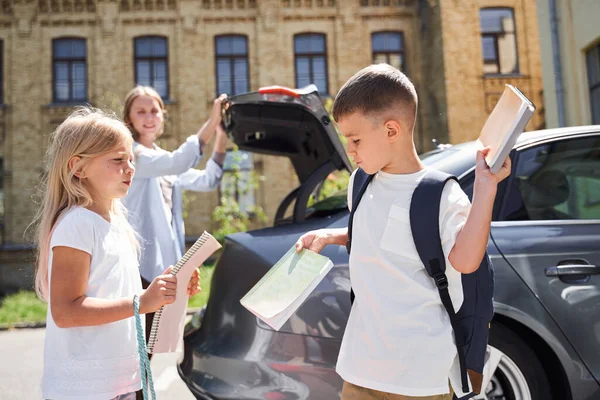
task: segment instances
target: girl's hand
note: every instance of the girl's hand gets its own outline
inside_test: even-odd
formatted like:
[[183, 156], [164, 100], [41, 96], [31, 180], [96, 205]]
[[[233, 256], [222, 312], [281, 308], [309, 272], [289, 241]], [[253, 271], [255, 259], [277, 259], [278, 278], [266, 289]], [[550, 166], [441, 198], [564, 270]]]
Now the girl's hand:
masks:
[[492, 189], [495, 191], [497, 184], [510, 175], [511, 171], [511, 162], [510, 157], [507, 157], [498, 173], [494, 174], [491, 171], [485, 159], [491, 148], [487, 147], [477, 152], [476, 160], [475, 181], [475, 185], [476, 187]]
[[210, 120], [216, 125], [220, 125], [222, 117], [222, 102], [227, 99], [227, 95], [222, 93], [219, 97], [214, 100], [213, 105], [210, 116]]
[[140, 313], [144, 314], [157, 311], [159, 309], [164, 305], [174, 303], [176, 299], [177, 283], [177, 277], [169, 273], [172, 267], [170, 266], [163, 274], [155, 278], [140, 297]]
[[195, 295], [199, 293], [201, 290], [199, 283], [200, 276], [199, 275], [199, 269], [195, 269], [191, 277], [187, 287], [187, 292], [190, 297]]

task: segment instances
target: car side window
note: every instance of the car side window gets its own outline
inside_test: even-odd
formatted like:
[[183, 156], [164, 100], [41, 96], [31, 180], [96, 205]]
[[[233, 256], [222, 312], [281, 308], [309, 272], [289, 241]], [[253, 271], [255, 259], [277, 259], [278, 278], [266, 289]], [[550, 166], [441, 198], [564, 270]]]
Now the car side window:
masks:
[[512, 221], [541, 220], [569, 220], [600, 219], [600, 136], [561, 140], [537, 146], [520, 151], [509, 182], [499, 220]]

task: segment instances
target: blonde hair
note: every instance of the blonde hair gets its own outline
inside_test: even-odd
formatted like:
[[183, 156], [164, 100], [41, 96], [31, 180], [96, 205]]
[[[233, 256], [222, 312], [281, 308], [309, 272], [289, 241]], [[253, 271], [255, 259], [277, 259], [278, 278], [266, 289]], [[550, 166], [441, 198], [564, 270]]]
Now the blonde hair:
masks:
[[[133, 125], [129, 116], [134, 100], [141, 96], [148, 96], [154, 99], [158, 102], [164, 116], [166, 119], [167, 112], [163, 100], [156, 90], [151, 87], [138, 85], [127, 94], [123, 112], [123, 120], [125, 124], [129, 129], [134, 140], [137, 142], [140, 136]], [[163, 134], [164, 130], [164, 118], [162, 125], [157, 135], [157, 138]]]
[[[38, 224], [36, 234], [38, 247], [35, 276], [35, 289], [41, 299], [47, 301], [49, 290], [48, 261], [50, 250], [50, 239], [54, 228], [60, 219], [62, 213], [74, 206], [89, 207], [94, 201], [90, 192], [82, 180], [77, 177], [76, 173], [84, 170], [91, 160], [108, 153], [122, 146], [130, 147], [132, 143], [131, 135], [125, 125], [113, 115], [109, 115], [99, 110], [87, 106], [75, 110], [52, 134], [50, 145], [46, 154], [46, 167], [42, 182], [43, 196], [42, 206], [33, 222]], [[124, 228], [139, 256], [139, 244], [136, 234], [127, 221], [125, 208], [118, 199], [112, 201], [111, 214], [111, 222]], [[71, 169], [68, 164], [75, 157], [80, 157], [79, 161]]]

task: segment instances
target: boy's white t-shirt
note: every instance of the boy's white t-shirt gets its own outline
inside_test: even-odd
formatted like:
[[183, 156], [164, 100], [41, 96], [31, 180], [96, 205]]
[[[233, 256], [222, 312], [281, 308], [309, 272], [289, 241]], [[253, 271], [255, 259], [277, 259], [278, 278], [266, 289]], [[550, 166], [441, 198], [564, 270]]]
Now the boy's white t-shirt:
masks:
[[[43, 398], [55, 400], [66, 399], [106, 400], [141, 389], [141, 381], [135, 321], [133, 317], [107, 324], [86, 327], [58, 328], [54, 322], [49, 301], [48, 307], [44, 357], [44, 370], [42, 384]], [[85, 296], [108, 299], [131, 298], [142, 289], [136, 253], [124, 229], [117, 224], [108, 222], [98, 214], [81, 207], [74, 207], [67, 212], [57, 225], [51, 237], [49, 261], [49, 281], [52, 275], [52, 249], [57, 246], [71, 247], [91, 254], [91, 263]]]
[[[420, 259], [414, 244], [410, 226], [409, 211], [412, 194], [428, 169], [412, 174], [398, 175], [378, 172], [364, 193], [353, 220], [353, 237], [349, 265], [352, 286], [356, 296], [350, 314], [341, 346], [336, 371], [344, 380], [356, 385], [385, 392], [410, 396], [427, 396], [449, 393], [448, 379], [458, 395], [462, 394], [456, 344], [449, 318], [441, 302], [438, 291]], [[440, 230], [443, 250], [446, 257], [446, 272], [451, 297], [455, 310], [459, 309], [463, 301], [461, 274], [448, 262], [448, 256], [460, 231], [465, 224], [470, 208], [470, 202], [456, 181], [449, 181], [444, 189], [440, 209]], [[348, 187], [348, 203], [351, 208], [354, 173]]]

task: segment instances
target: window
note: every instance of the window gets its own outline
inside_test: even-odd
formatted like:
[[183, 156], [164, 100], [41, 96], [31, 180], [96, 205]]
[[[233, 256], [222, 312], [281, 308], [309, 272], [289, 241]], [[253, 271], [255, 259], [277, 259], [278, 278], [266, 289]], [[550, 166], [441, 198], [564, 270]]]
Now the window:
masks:
[[534, 147], [520, 152], [507, 188], [507, 195], [502, 212], [505, 220], [557, 220], [600, 219], [600, 136], [559, 141]]
[[53, 39], [53, 98], [55, 102], [83, 102], [87, 100], [87, 69], [86, 60], [87, 52], [85, 39], [67, 38]]
[[163, 37], [153, 36], [146, 36], [134, 39], [135, 55], [135, 80], [137, 85], [149, 86], [153, 87], [163, 99], [169, 99], [168, 68], [168, 46], [167, 39]]
[[238, 204], [241, 211], [248, 212], [253, 212], [255, 205], [255, 194], [252, 179], [253, 165], [253, 157], [252, 153], [241, 151], [228, 151], [225, 160], [223, 168], [224, 172], [220, 188], [222, 197], [235, 200]]
[[590, 50], [586, 54], [587, 63], [588, 79], [590, 95], [590, 102], [592, 117], [592, 124], [600, 124], [600, 43]]
[[372, 61], [374, 64], [379, 63], [386, 63], [400, 70], [404, 70], [404, 47], [403, 34], [400, 32], [380, 32], [372, 34]]
[[248, 45], [247, 37], [240, 35], [228, 35], [215, 37], [216, 69], [217, 96], [223, 93], [233, 95], [248, 92], [249, 88]]
[[482, 48], [484, 67], [484, 74], [519, 74], [516, 34], [513, 10], [509, 8], [486, 8], [480, 10], [480, 24], [482, 36]]
[[328, 88], [328, 76], [326, 44], [325, 42], [326, 36], [323, 34], [297, 34], [294, 38], [295, 69], [296, 83], [296, 87], [299, 88], [312, 84], [316, 85], [321, 95], [326, 95], [329, 93]]

